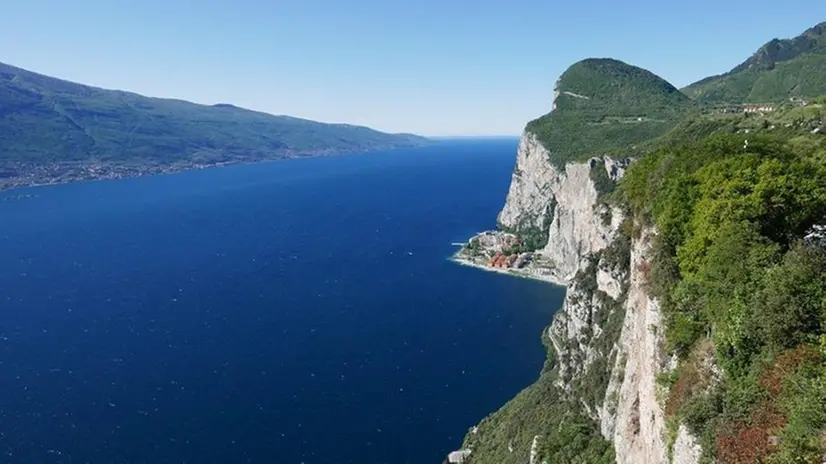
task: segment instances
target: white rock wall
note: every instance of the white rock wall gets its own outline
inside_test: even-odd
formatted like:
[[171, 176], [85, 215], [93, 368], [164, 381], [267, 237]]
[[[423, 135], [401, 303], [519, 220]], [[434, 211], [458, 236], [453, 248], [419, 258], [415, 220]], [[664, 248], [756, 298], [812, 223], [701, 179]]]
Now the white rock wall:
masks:
[[[521, 225], [531, 225], [548, 229], [548, 242], [541, 253], [555, 262], [555, 274], [562, 283], [570, 281], [588, 254], [600, 250], [609, 244], [622, 220], [621, 211], [612, 210], [610, 224], [603, 224], [601, 208], [595, 210], [598, 194], [590, 177], [591, 162], [569, 163], [562, 170], [550, 164], [550, 154], [532, 133], [527, 132], [522, 135], [517, 155], [516, 165], [505, 204], [498, 217], [498, 222], [506, 227], [515, 228]], [[616, 179], [624, 173], [624, 164], [605, 157], [605, 165], [609, 175]], [[555, 205], [553, 219], [549, 225], [544, 223], [546, 212]]]
[[[624, 284], [629, 285], [622, 331], [615, 348], [617, 353], [604, 403], [594, 413], [603, 434], [614, 442], [618, 463], [667, 463], [667, 444], [665, 440], [665, 418], [657, 398], [656, 376], [665, 366], [659, 304], [645, 291], [643, 269], [650, 252], [649, 239], [656, 231], [649, 230], [632, 245], [630, 275], [618, 277], [600, 267], [597, 273], [597, 287], [611, 298], [619, 299]], [[548, 245], [540, 252], [556, 264], [555, 272], [558, 282], [570, 284], [577, 271], [586, 267], [588, 255], [607, 247], [615, 237], [623, 218], [619, 210], [612, 210], [610, 224], [603, 224], [601, 206], [597, 207], [598, 192], [590, 178], [591, 164], [596, 161], [569, 163], [562, 170], [551, 164], [549, 154], [533, 134], [525, 133], [520, 142], [515, 170], [505, 205], [498, 218], [500, 223], [508, 227], [516, 227], [521, 222], [543, 227], [542, 218], [549, 205], [555, 204], [553, 219], [548, 227]], [[560, 365], [561, 374], [569, 369], [574, 376], [584, 371], [596, 354], [583, 336], [592, 319], [597, 301], [585, 299], [574, 285], [569, 287], [563, 307], [557, 314], [549, 330], [549, 335], [559, 355], [563, 344], [579, 351], [580, 365]], [[683, 464], [697, 463], [701, 452], [697, 441], [682, 425], [673, 450], [673, 462]], [[620, 161], [605, 157], [604, 164], [609, 176], [616, 181], [622, 177], [628, 164], [627, 160]], [[598, 335], [601, 328], [591, 325], [591, 337]]]
[[[612, 209], [608, 225], [603, 222], [603, 205], [597, 205], [598, 193], [590, 177], [591, 165], [598, 160], [567, 164], [562, 170], [551, 164], [548, 152], [531, 133], [525, 132], [520, 141], [515, 168], [506, 202], [498, 217], [499, 223], [505, 227], [532, 226], [548, 229], [548, 243], [539, 253], [555, 264], [553, 280], [569, 287], [563, 306], [556, 314], [548, 333], [559, 358], [560, 379], [577, 378], [597, 355], [604, 356], [608, 353], [595, 353], [590, 344], [602, 331], [593, 321], [594, 312], [600, 308], [598, 299], [584, 293], [571, 281], [578, 271], [587, 268], [588, 256], [610, 245], [623, 219], [620, 210]], [[597, 288], [617, 301], [626, 285], [625, 317], [619, 339], [612, 349], [616, 356], [603, 405], [583, 405], [597, 422], [604, 437], [613, 441], [618, 464], [668, 463], [664, 413], [658, 402], [656, 377], [665, 367], [659, 303], [648, 295], [645, 288], [645, 266], [650, 254], [650, 239], [656, 231], [648, 230], [632, 244], [629, 276], [617, 276], [598, 266]], [[681, 425], [673, 451], [673, 463], [692, 464], [698, 462], [701, 451], [696, 439]], [[621, 178], [629, 161], [605, 158], [604, 164], [609, 176], [615, 180]], [[553, 204], [553, 216], [548, 225], [545, 221]], [[560, 383], [560, 387], [570, 392], [570, 386]]]

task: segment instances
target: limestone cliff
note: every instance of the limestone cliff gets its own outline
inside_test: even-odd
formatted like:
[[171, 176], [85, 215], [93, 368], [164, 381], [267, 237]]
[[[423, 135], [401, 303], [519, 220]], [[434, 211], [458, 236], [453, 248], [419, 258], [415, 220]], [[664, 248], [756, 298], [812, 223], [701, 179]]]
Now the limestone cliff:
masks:
[[568, 163], [562, 170], [550, 163], [550, 154], [531, 132], [525, 132], [521, 138], [517, 154], [517, 159], [505, 205], [497, 219], [501, 227], [518, 231], [528, 228], [539, 228], [547, 238], [547, 243], [542, 250], [543, 255], [554, 258], [555, 268], [554, 272], [560, 283], [566, 283], [571, 280], [589, 254], [601, 250], [607, 246], [622, 220], [621, 214], [604, 204], [597, 203], [599, 194], [591, 178], [591, 170], [603, 162], [609, 178], [615, 181], [621, 176], [628, 161], [618, 162], [606, 157], [602, 159], [595, 158], [585, 163]]
[[[609, 179], [612, 183], [621, 178], [630, 159], [616, 160], [606, 157], [554, 166], [549, 151], [527, 130], [520, 140], [515, 169], [505, 205], [498, 217], [499, 227], [519, 233], [528, 230], [545, 234], [548, 243], [538, 252], [550, 264], [555, 282], [569, 287], [562, 307], [543, 336], [550, 348], [549, 361], [538, 382], [496, 413], [488, 417], [466, 437], [463, 449], [472, 451], [464, 457], [464, 463], [509, 462], [549, 462], [543, 451], [543, 432], [554, 420], [536, 409], [557, 407], [553, 398], [579, 406], [603, 437], [611, 442], [618, 463], [698, 462], [699, 449], [684, 427], [680, 427], [673, 451], [669, 451], [664, 415], [658, 399], [657, 374], [668, 367], [664, 356], [659, 304], [646, 293], [645, 283], [650, 238], [657, 231], [647, 230], [634, 240], [619, 231], [624, 219], [622, 211], [603, 200], [599, 179]], [[554, 389], [556, 394], [542, 396], [536, 390]], [[491, 442], [506, 439], [507, 446], [492, 446]]]

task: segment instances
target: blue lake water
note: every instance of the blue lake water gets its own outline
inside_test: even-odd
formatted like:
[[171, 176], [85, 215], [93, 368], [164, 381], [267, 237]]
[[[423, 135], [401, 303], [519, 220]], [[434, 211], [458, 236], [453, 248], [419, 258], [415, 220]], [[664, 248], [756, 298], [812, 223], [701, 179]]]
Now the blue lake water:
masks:
[[430, 147], [368, 154], [292, 160], [124, 180], [54, 186], [3, 193], [1, 198], [31, 192], [35, 197], [0, 202], [0, 463], [337, 463], [440, 463], [447, 452], [459, 446], [465, 431], [536, 378], [545, 357], [539, 334], [561, 303], [564, 290], [547, 284], [489, 273], [448, 262], [454, 243], [493, 225], [503, 203], [515, 157], [516, 139], [442, 142]]

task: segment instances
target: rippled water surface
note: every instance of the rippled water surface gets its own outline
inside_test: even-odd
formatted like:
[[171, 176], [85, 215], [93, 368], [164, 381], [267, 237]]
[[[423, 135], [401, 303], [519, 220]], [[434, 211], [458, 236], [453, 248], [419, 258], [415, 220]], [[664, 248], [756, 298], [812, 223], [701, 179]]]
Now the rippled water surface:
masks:
[[55, 186], [1, 194], [0, 213], [0, 463], [412, 463], [438, 462], [458, 445], [467, 429], [536, 378], [545, 356], [538, 336], [563, 298], [561, 289], [543, 283], [507, 277], [458, 266], [445, 259], [455, 250], [450, 244], [492, 226], [505, 197], [515, 156], [516, 139], [442, 142], [425, 148], [379, 153], [294, 160], [123, 180]]

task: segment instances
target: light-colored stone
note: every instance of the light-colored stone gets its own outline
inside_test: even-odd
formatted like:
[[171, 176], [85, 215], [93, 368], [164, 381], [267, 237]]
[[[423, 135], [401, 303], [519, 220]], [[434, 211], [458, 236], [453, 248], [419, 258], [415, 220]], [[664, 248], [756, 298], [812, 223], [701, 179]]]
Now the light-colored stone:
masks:
[[[599, 415], [601, 433], [614, 442], [617, 463], [667, 463], [666, 425], [664, 413], [657, 396], [658, 388], [656, 380], [658, 374], [674, 367], [674, 358], [666, 356], [663, 348], [664, 336], [659, 303], [646, 292], [646, 277], [651, 250], [650, 243], [656, 231], [644, 230], [641, 237], [632, 243], [628, 293], [622, 330], [616, 345], [619, 351], [616, 358], [605, 397], [605, 401]], [[694, 464], [698, 462], [702, 451], [696, 439], [681, 424], [672, 455], [673, 463]]]
[[[602, 214], [596, 214], [598, 193], [590, 178], [591, 162], [569, 163], [561, 170], [550, 163], [550, 154], [532, 133], [526, 132], [521, 138], [518, 150], [516, 165], [505, 204], [498, 217], [498, 222], [505, 227], [514, 228], [529, 226], [537, 227], [548, 231], [548, 243], [540, 252], [553, 261], [555, 272], [560, 281], [566, 282], [573, 278], [585, 258], [591, 253], [601, 250], [609, 244], [622, 220], [622, 213], [617, 209], [611, 210], [611, 223], [603, 224]], [[605, 167], [615, 180], [622, 176], [626, 162], [620, 162], [605, 158]], [[545, 220], [553, 211], [550, 223]]]
[[809, 229], [804, 237], [804, 243], [811, 245], [815, 245], [826, 248], [826, 225], [814, 225]]
[[448, 454], [448, 462], [451, 464], [459, 464], [463, 463], [466, 458], [473, 452], [469, 449], [464, 449], [460, 450], [454, 451]]
[[[592, 321], [600, 303], [593, 296], [589, 301], [572, 280], [578, 271], [585, 269], [589, 255], [607, 247], [615, 237], [623, 218], [620, 211], [612, 209], [610, 223], [603, 223], [603, 205], [598, 205], [598, 193], [590, 177], [590, 169], [598, 159], [577, 163], [569, 163], [561, 170], [550, 163], [550, 154], [532, 134], [525, 132], [520, 142], [515, 171], [505, 205], [498, 218], [500, 224], [514, 229], [522, 223], [544, 228], [543, 215], [553, 205], [554, 213], [548, 228], [548, 243], [540, 253], [554, 263], [554, 271], [559, 281], [569, 285], [563, 307], [556, 315], [547, 333], [559, 358], [560, 379], [574, 379], [588, 367], [596, 356], [606, 356], [610, 353], [596, 353], [590, 344], [602, 332]], [[643, 273], [650, 249], [649, 242], [655, 230], [649, 230], [632, 244], [629, 276], [616, 276], [611, 270], [598, 266], [596, 287], [614, 300], [620, 298], [624, 284], [629, 286], [621, 336], [613, 349], [616, 356], [603, 405], [582, 405], [598, 423], [603, 435], [614, 442], [618, 463], [665, 462], [667, 456], [664, 414], [657, 399], [656, 377], [670, 360], [663, 357], [660, 305], [646, 293]], [[687, 430], [682, 430], [681, 448], [673, 454], [683, 464], [695, 462], [699, 457], [698, 446]], [[616, 181], [624, 175], [631, 160], [615, 160], [604, 156], [603, 161], [608, 176]], [[560, 380], [556, 384], [565, 391], [570, 391], [570, 385]], [[580, 362], [572, 362], [574, 355]]]
[[597, 274], [597, 281], [598, 289], [604, 292], [614, 300], [618, 299], [622, 290], [622, 282], [609, 271], [598, 267]]
[[617, 363], [614, 368], [623, 370], [622, 381], [617, 392], [618, 398], [614, 425], [601, 428], [613, 429], [613, 439], [618, 463], [667, 462], [667, 449], [664, 441], [665, 419], [656, 395], [656, 376], [662, 370], [664, 363], [662, 345], [661, 317], [659, 303], [650, 297], [645, 290], [645, 275], [650, 249], [648, 242], [654, 231], [645, 231], [640, 239], [634, 241], [631, 252], [631, 263], [629, 289], [624, 323], [618, 344], [620, 351], [619, 360], [625, 359], [625, 365]]
[[619, 180], [624, 174], [631, 161], [630, 158], [619, 160], [615, 160], [609, 157], [604, 157], [604, 161], [605, 167], [609, 177], [610, 178], [615, 181]]
[[537, 458], [538, 454], [539, 438], [541, 438], [537, 435], [538, 436], [534, 436], [530, 450], [530, 455], [529, 464], [539, 464]]
[[567, 280], [571, 280], [589, 254], [605, 248], [610, 242], [621, 218], [619, 211], [612, 215], [612, 224], [603, 224], [602, 219], [594, 210], [597, 200], [598, 194], [590, 178], [590, 163], [576, 163], [566, 165], [564, 173], [558, 173], [550, 185], [556, 204], [555, 213], [549, 228], [549, 236], [548, 243], [542, 251], [545, 255], [553, 258], [561, 277]]
[[524, 220], [527, 224], [542, 227], [542, 219], [553, 199], [551, 184], [558, 176], [557, 170], [550, 164], [547, 152], [534, 135], [527, 132], [521, 137], [517, 153], [516, 165], [513, 173], [509, 190], [504, 207], [498, 216], [498, 222], [507, 227], [515, 228]]
[[702, 453], [702, 449], [696, 438], [692, 436], [685, 425], [681, 424], [678, 430], [678, 434], [673, 447], [673, 453], [672, 464], [695, 464], [699, 462]]
[[[607, 206], [598, 202], [598, 194], [589, 172], [600, 159], [568, 164], [563, 168], [552, 166], [549, 153], [531, 133], [525, 132], [520, 141], [515, 169], [505, 204], [497, 219], [505, 228], [538, 227], [548, 232], [548, 244], [535, 255], [549, 263], [547, 279], [568, 286], [563, 306], [556, 314], [547, 334], [557, 355], [559, 374], [556, 386], [569, 395], [574, 394], [574, 384], [598, 356], [613, 357], [614, 363], [602, 404], [589, 404], [582, 398], [574, 398], [597, 423], [603, 436], [613, 442], [618, 464], [667, 463], [667, 445], [665, 441], [665, 418], [657, 397], [656, 376], [669, 366], [673, 368], [673, 359], [664, 356], [660, 304], [646, 292], [645, 275], [650, 252], [650, 239], [657, 231], [647, 230], [631, 244], [630, 271], [624, 276], [597, 263], [596, 288], [605, 294], [587, 294], [574, 279], [575, 275], [589, 266], [589, 256], [609, 246], [615, 238], [623, 217], [618, 209], [610, 210], [610, 221], [605, 222]], [[602, 320], [606, 319], [605, 295], [616, 302], [625, 296], [624, 307], [625, 315], [618, 341], [606, 352], [598, 352], [594, 342], [604, 330], [594, 321], [596, 312], [601, 311]], [[701, 448], [685, 427], [681, 427], [673, 452], [674, 462], [689, 464], [698, 462]], [[602, 161], [610, 179], [620, 180], [631, 160], [619, 160], [603, 157]], [[536, 451], [540, 437], [535, 437], [531, 447], [531, 464], [536, 464]]]

